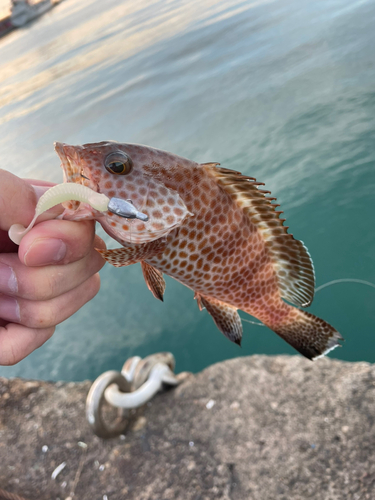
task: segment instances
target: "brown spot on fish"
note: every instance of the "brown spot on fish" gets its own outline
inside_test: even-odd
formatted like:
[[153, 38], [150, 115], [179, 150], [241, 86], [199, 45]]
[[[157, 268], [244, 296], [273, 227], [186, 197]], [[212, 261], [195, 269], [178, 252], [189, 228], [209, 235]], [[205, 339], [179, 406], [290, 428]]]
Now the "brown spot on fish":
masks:
[[177, 172], [174, 177], [175, 177], [175, 181], [179, 183], [182, 183], [183, 179], [184, 181], [184, 176], [182, 172]]
[[193, 252], [196, 248], [196, 246], [194, 242], [190, 241], [187, 246], [187, 247], [189, 250], [189, 251]]

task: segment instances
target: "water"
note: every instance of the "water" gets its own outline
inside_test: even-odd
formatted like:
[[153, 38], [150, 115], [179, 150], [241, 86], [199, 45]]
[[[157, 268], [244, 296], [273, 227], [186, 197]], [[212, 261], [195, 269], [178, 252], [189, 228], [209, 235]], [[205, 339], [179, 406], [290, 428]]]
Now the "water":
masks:
[[[0, 40], [0, 165], [18, 175], [61, 182], [62, 174], [52, 145], [55, 140], [75, 144], [110, 139], [148, 144], [201, 162], [220, 161], [222, 165], [256, 177], [278, 198], [292, 233], [306, 244], [314, 259], [318, 285], [340, 278], [357, 278], [375, 282], [375, 244], [373, 198], [375, 183], [375, 33], [373, 25], [375, 1], [333, 0], [224, 1], [208, 0], [168, 1], [66, 0], [42, 18]], [[145, 286], [139, 265], [120, 269], [104, 266], [100, 294], [77, 314], [59, 326], [52, 340], [15, 367], [0, 368], [0, 375], [72, 380], [92, 379], [106, 369], [119, 369], [127, 357], [167, 350], [175, 353], [178, 370], [197, 371], [212, 363], [239, 355], [290, 353], [296, 352], [268, 329], [245, 323], [242, 350], [221, 335], [206, 312], [199, 312], [191, 291], [168, 278], [164, 305], [153, 298]], [[320, 291], [309, 310], [334, 325], [346, 339], [343, 349], [336, 349], [331, 355], [345, 360], [374, 362], [375, 290], [360, 284], [342, 283]]]

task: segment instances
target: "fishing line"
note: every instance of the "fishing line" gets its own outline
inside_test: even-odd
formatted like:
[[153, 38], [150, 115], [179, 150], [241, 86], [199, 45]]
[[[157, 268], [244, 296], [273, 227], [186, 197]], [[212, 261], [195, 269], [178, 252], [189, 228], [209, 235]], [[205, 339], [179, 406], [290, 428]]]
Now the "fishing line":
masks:
[[[333, 280], [324, 284], [319, 286], [320, 287], [315, 288], [315, 293], [317, 293], [323, 289], [332, 285], [345, 282], [357, 283], [366, 285], [375, 288], [375, 284], [361, 279], [343, 278], [341, 279]], [[246, 319], [241, 317], [241, 320], [245, 322], [259, 326], [267, 326], [262, 323], [257, 322]]]
[[263, 326], [261, 327], [267, 326], [262, 323], [252, 321], [241, 317], [241, 320], [246, 322], [249, 323], [259, 326]]
[[345, 278], [341, 279], [333, 280], [329, 282], [322, 285], [315, 289], [315, 293], [331, 285], [344, 282], [351, 282], [363, 284], [375, 288], [375, 284], [372, 283], [364, 280], [358, 279]]

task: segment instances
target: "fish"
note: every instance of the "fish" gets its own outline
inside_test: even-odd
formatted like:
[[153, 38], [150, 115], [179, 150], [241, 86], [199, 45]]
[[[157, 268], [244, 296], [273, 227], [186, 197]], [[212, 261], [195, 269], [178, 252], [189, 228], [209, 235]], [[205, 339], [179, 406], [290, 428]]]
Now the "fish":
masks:
[[103, 258], [112, 265], [118, 267], [140, 263], [147, 287], [156, 299], [163, 300], [165, 289], [164, 274], [168, 275], [194, 291], [194, 296], [200, 310], [207, 309], [218, 329], [232, 342], [241, 345], [243, 330], [238, 309], [258, 319], [309, 360], [317, 359], [341, 344], [343, 338], [331, 325], [301, 308], [311, 305], [314, 296], [315, 276], [311, 256], [303, 243], [290, 234], [274, 197], [254, 178], [224, 167], [217, 163], [199, 163], [165, 151], [142, 145], [106, 141], [75, 146], [55, 142], [55, 149], [60, 158], [64, 174], [64, 181], [80, 183], [99, 193], [129, 201], [141, 212], [147, 216], [147, 221], [125, 219], [109, 211], [102, 213], [80, 202], [66, 202], [63, 217], [71, 220], [96, 219], [112, 238], [122, 245], [118, 249], [98, 250]]

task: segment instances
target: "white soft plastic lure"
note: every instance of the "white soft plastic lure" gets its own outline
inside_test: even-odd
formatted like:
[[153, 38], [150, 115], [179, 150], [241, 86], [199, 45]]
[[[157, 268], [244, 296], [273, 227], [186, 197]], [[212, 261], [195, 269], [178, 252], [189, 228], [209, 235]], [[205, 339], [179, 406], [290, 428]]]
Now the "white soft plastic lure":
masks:
[[74, 183], [62, 183], [64, 184], [59, 184], [49, 189], [42, 195], [37, 204], [34, 217], [27, 228], [20, 224], [13, 224], [9, 230], [9, 238], [15, 243], [19, 245], [22, 239], [33, 227], [38, 216], [39, 216], [44, 212], [57, 205], [64, 202], [73, 200], [89, 204], [93, 208], [101, 212], [107, 211], [110, 200], [106, 195], [95, 192], [86, 186]]

